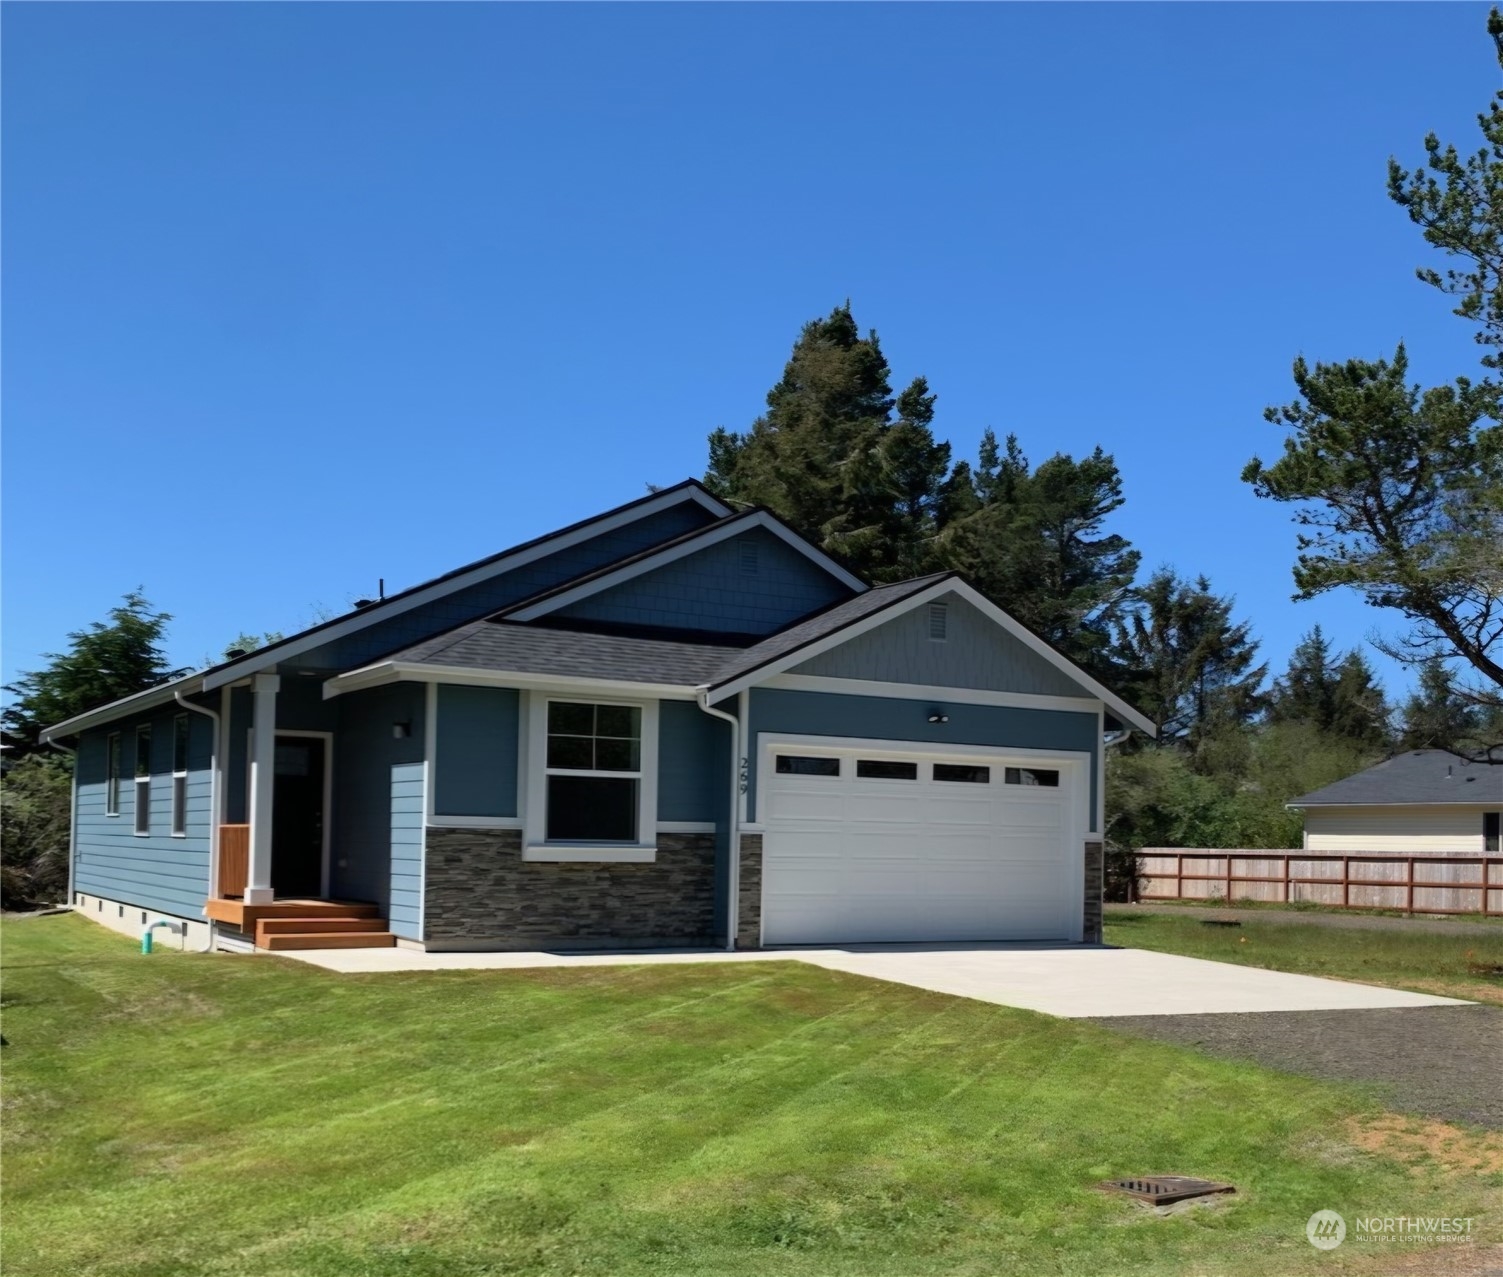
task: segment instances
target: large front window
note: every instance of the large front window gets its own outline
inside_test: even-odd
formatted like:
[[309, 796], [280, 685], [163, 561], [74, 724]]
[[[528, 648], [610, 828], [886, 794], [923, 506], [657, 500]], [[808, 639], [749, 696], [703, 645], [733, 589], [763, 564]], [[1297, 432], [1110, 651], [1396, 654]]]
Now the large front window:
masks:
[[547, 705], [545, 838], [550, 842], [636, 842], [638, 836], [642, 778], [642, 709], [638, 706], [550, 700]]

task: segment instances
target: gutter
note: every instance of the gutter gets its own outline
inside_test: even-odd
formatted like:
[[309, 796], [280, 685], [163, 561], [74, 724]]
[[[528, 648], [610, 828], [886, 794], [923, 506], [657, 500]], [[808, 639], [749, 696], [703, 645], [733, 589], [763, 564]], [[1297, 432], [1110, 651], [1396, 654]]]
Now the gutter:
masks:
[[705, 714], [727, 721], [731, 727], [731, 777], [728, 824], [729, 848], [726, 951], [735, 951], [739, 912], [740, 843], [739, 824], [742, 726], [740, 720], [729, 712], [711, 707], [708, 700], [710, 690], [707, 686], [696, 689], [696, 703]]

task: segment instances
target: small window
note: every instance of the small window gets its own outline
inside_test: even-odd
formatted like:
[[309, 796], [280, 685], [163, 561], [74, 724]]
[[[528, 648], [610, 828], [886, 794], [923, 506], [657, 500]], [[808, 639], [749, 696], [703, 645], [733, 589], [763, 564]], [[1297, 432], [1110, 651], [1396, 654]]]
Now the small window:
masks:
[[1060, 774], [1058, 770], [1048, 769], [1007, 767], [1004, 772], [1005, 783], [1012, 785], [1047, 787], [1058, 787]]
[[134, 832], [140, 836], [149, 835], [151, 819], [150, 805], [151, 799], [151, 725], [143, 725], [136, 728], [135, 779], [135, 819]]
[[775, 769], [778, 774], [838, 777], [841, 771], [839, 758], [810, 756], [777, 755]]
[[739, 548], [740, 571], [744, 575], [756, 575], [759, 570], [759, 546], [755, 540], [748, 538], [743, 538], [738, 542]]
[[990, 780], [990, 768], [986, 766], [936, 763], [934, 767], [934, 780], [940, 782], [988, 784]]
[[1498, 852], [1500, 848], [1500, 824], [1503, 824], [1503, 813], [1497, 812], [1485, 812], [1483, 816], [1483, 839], [1485, 852]]
[[106, 815], [119, 816], [120, 807], [121, 755], [121, 738], [119, 733], [111, 733], [107, 738], [107, 773], [106, 796]]
[[901, 780], [917, 780], [918, 766], [915, 762], [861, 759], [856, 764], [858, 778]]
[[551, 701], [547, 707], [545, 839], [549, 841], [636, 842], [639, 836], [640, 814], [642, 710], [640, 706]]
[[945, 641], [947, 637], [947, 604], [940, 602], [933, 602], [928, 605], [929, 638], [936, 641]]
[[173, 769], [172, 782], [172, 817], [171, 831], [174, 837], [185, 837], [187, 832], [186, 808], [189, 734], [190, 727], [188, 714], [175, 715], [174, 724]]

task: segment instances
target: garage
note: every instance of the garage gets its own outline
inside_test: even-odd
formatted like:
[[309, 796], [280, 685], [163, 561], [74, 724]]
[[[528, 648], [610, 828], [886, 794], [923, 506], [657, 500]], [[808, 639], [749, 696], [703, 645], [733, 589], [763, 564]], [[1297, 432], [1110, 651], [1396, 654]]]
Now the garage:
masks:
[[761, 805], [763, 821], [762, 943], [770, 945], [905, 942], [1079, 940], [1082, 926], [1081, 765], [1072, 757], [990, 752], [943, 753], [874, 741], [828, 749], [802, 742], [770, 745], [764, 757]]

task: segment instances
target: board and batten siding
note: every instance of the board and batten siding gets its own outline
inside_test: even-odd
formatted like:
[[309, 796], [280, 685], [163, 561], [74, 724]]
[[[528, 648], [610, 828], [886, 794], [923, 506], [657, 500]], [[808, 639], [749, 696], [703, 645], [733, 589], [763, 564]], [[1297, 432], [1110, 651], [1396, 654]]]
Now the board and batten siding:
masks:
[[798, 619], [852, 596], [852, 590], [766, 529], [756, 529], [695, 552], [558, 610], [561, 618], [690, 631], [769, 635]]
[[1483, 853], [1483, 814], [1490, 810], [1503, 810], [1503, 799], [1497, 804], [1370, 807], [1314, 807], [1306, 809], [1304, 823], [1304, 850], [1327, 852], [1363, 852], [1426, 855]]
[[1100, 725], [1097, 714], [1077, 711], [1032, 709], [944, 702], [948, 722], [929, 723], [931, 702], [921, 699], [901, 699], [755, 687], [750, 691], [750, 752], [747, 801], [749, 813], [756, 813], [758, 772], [761, 762], [755, 740], [764, 732], [945, 744], [1045, 749], [1084, 753], [1090, 755], [1089, 826], [1095, 826], [1101, 747]]
[[1008, 633], [964, 599], [950, 593], [933, 601], [946, 604], [944, 640], [931, 638], [929, 607], [918, 607], [791, 668], [793, 674], [1081, 698], [1093, 695], [1039, 654]]
[[[212, 723], [202, 715], [190, 712], [186, 796], [186, 836], [171, 835], [172, 812], [174, 719], [178, 711], [170, 709], [123, 719], [106, 729], [83, 733], [79, 741], [75, 766], [77, 808], [74, 851], [74, 891], [177, 917], [201, 919], [210, 888], [210, 849], [212, 818]], [[151, 724], [150, 835], [136, 836], [135, 732], [138, 724]], [[119, 815], [106, 815], [107, 737], [118, 730], [121, 742]]]
[[393, 764], [390, 774], [390, 893], [388, 911], [388, 927], [394, 935], [414, 940], [422, 939], [422, 892], [424, 837], [424, 764], [420, 763]]

